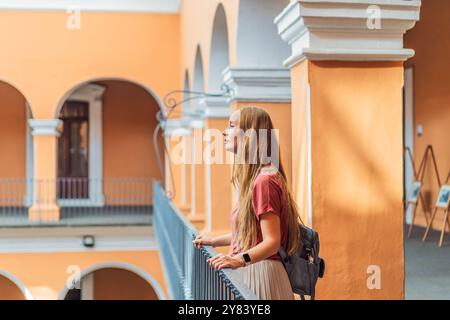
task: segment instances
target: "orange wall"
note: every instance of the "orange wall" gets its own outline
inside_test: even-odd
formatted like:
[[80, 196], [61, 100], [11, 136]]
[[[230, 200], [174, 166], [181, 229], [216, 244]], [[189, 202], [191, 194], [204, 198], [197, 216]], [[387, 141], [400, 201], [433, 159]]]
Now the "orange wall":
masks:
[[[167, 174], [167, 186], [168, 190], [172, 193], [174, 203], [182, 210], [186, 209], [182, 205], [182, 171], [183, 169], [182, 164], [174, 162], [176, 160], [170, 157], [170, 170], [168, 167]], [[167, 137], [166, 139], [169, 150], [171, 155], [177, 153], [176, 157], [178, 158], [177, 161], [182, 159], [182, 151], [181, 146], [183, 145], [182, 141], [182, 137], [177, 136], [175, 137]], [[190, 186], [190, 180], [185, 182]], [[186, 169], [190, 171], [190, 165]], [[179, 151], [178, 153], [175, 151]]]
[[23, 294], [17, 286], [10, 280], [0, 275], [0, 300], [24, 300], [24, 296]]
[[195, 210], [194, 214], [202, 216], [205, 214], [206, 204], [206, 191], [205, 187], [206, 183], [205, 176], [205, 164], [203, 160], [203, 155], [205, 144], [203, 140], [204, 134], [204, 130], [196, 128], [193, 130], [194, 138], [191, 140], [194, 145], [194, 153], [193, 158], [194, 163], [195, 185], [194, 184], [195, 191], [195, 197], [193, 201], [195, 201]]
[[64, 94], [81, 82], [98, 78], [115, 77], [133, 80], [146, 86], [155, 92], [161, 98], [168, 92], [181, 87], [182, 82], [179, 14], [92, 12], [81, 12], [81, 30], [71, 30], [66, 27], [69, 16], [65, 11], [15, 11], [7, 10], [0, 12], [0, 39], [2, 39], [2, 50], [0, 50], [0, 66], [2, 80], [9, 82], [22, 92], [30, 104], [35, 118], [51, 118], [55, 116], [57, 106]]
[[[222, 147], [220, 151], [216, 151], [210, 156], [220, 158], [218, 155], [221, 151], [223, 156], [222, 158], [225, 163], [219, 163], [205, 164], [205, 170], [210, 170], [210, 178], [211, 182], [209, 186], [211, 189], [211, 228], [214, 232], [219, 230], [225, 233], [230, 232], [231, 228], [231, 211], [232, 207], [231, 198], [231, 185], [232, 165], [226, 162], [227, 151]], [[213, 130], [218, 130], [218, 132], [222, 132], [228, 125], [228, 118], [207, 119], [207, 128]], [[220, 136], [212, 135], [211, 144], [215, 144], [218, 146], [223, 146], [222, 144], [223, 138], [221, 134]], [[217, 145], [216, 138], [222, 140]]]
[[0, 81], [0, 169], [0, 178], [6, 177], [13, 178], [25, 178], [26, 174], [26, 111], [24, 96], [9, 84]]
[[[321, 254], [327, 263], [326, 277], [318, 282], [318, 298], [343, 299], [403, 299], [404, 262], [403, 243], [403, 219], [402, 196], [403, 191], [402, 132], [402, 101], [403, 63], [380, 63], [310, 62], [308, 68], [309, 81], [311, 89], [312, 207], [313, 212], [312, 226], [319, 231], [321, 242]], [[377, 265], [381, 271], [381, 289], [369, 290], [367, 286], [369, 265]]]
[[291, 78], [292, 88], [296, 88], [292, 92], [292, 112], [290, 117], [292, 129], [291, 143], [292, 147], [292, 192], [299, 208], [303, 222], [308, 225], [310, 224], [309, 217], [310, 206], [309, 199], [308, 172], [309, 168], [308, 151], [308, 133], [307, 129], [308, 123], [308, 114], [307, 110], [308, 106], [307, 96], [308, 72], [308, 63], [305, 61], [300, 64], [291, 70]]
[[185, 70], [189, 70], [190, 80], [193, 81], [194, 73], [195, 56], [198, 44], [200, 46], [202, 55], [205, 79], [208, 79], [209, 70], [211, 41], [214, 18], [217, 7], [221, 2], [223, 4], [227, 20], [229, 43], [229, 49], [230, 65], [236, 64], [236, 48], [238, 24], [238, 20], [239, 0], [182, 0], [180, 17], [182, 49], [182, 65]]
[[[406, 63], [406, 67], [414, 67], [414, 119], [415, 129], [420, 123], [423, 127], [423, 134], [420, 138], [415, 133], [414, 144], [414, 155], [416, 162], [420, 161], [427, 145], [431, 144], [434, 149], [441, 180], [445, 179], [450, 169], [450, 144], [448, 140], [450, 133], [450, 108], [449, 104], [450, 98], [450, 65], [449, 61], [450, 51], [450, 20], [447, 15], [450, 10], [450, 2], [446, 0], [428, 0], [422, 1], [421, 16], [420, 20], [415, 27], [405, 35], [405, 47], [415, 49], [416, 55]], [[429, 162], [424, 181], [424, 196], [427, 208], [431, 211], [436, 201], [438, 194], [438, 188], [434, 170]], [[425, 220], [419, 205], [416, 222], [421, 225], [425, 225]], [[437, 214], [434, 227], [441, 228], [442, 214]]]
[[158, 300], [157, 294], [148, 282], [132, 272], [126, 270], [111, 268], [105, 268], [94, 272], [93, 276], [94, 290], [94, 300]]
[[[159, 107], [155, 100], [142, 88], [130, 83], [120, 81], [104, 81], [99, 83], [107, 87], [103, 97], [103, 174], [106, 179], [104, 190], [106, 202], [115, 195], [117, 188], [122, 188], [116, 183], [107, 178], [137, 178], [146, 177], [161, 180], [161, 175], [158, 168], [156, 156], [153, 147], [153, 133], [157, 124], [156, 115]], [[134, 199], [142, 204], [152, 203], [151, 182], [149, 184], [139, 183], [132, 186], [138, 195], [145, 198]], [[162, 139], [159, 138], [159, 148], [162, 155]]]

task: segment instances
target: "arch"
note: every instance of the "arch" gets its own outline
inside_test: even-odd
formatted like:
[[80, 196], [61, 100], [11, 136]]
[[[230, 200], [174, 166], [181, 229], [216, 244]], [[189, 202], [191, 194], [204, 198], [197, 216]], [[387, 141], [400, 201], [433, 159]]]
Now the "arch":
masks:
[[201, 49], [200, 45], [198, 45], [196, 50], [194, 68], [193, 89], [193, 91], [204, 91], [204, 74], [203, 61]]
[[56, 106], [54, 114], [54, 118], [58, 118], [65, 101], [77, 90], [84, 86], [94, 82], [107, 81], [119, 81], [128, 82], [136, 85], [140, 87], [146, 91], [157, 103], [161, 111], [165, 114], [166, 110], [162, 100], [154, 91], [145, 85], [137, 81], [128, 78], [120, 77], [110, 77], [104, 76], [106, 77], [97, 77], [84, 80], [80, 82], [76, 85], [67, 90], [65, 94], [61, 97]]
[[[128, 79], [104, 77], [86, 80], [78, 84], [67, 91], [57, 105], [55, 117], [67, 121], [60, 115], [66, 102], [71, 100], [83, 101], [86, 127], [84, 136], [88, 137], [84, 142], [86, 152], [83, 158], [83, 182], [82, 194], [73, 196], [64, 196], [58, 199], [58, 203], [63, 207], [85, 206], [94, 207], [102, 207], [112, 205], [114, 196], [111, 188], [106, 187], [108, 183], [115, 183], [107, 178], [116, 177], [150, 177], [159, 179], [164, 175], [155, 164], [159, 153], [163, 151], [162, 136], [153, 134], [159, 128], [157, 114], [163, 109], [157, 95], [144, 85]], [[69, 148], [59, 148], [58, 153], [58, 178], [71, 177], [71, 172], [67, 165]], [[66, 139], [69, 126], [63, 126], [62, 138], [57, 140], [59, 144]], [[68, 190], [71, 181], [63, 179], [61, 183], [63, 189]], [[121, 158], [132, 162], [135, 166], [122, 166]], [[141, 156], [132, 156], [133, 152], [120, 152], [120, 150], [132, 150]], [[152, 201], [150, 195], [144, 204], [151, 205]], [[153, 141], [157, 150], [149, 146]], [[126, 136], [130, 138], [128, 142], [122, 138]], [[130, 139], [133, 135], [136, 139]]]
[[31, 293], [21, 280], [16, 277], [13, 275], [5, 271], [1, 270], [0, 271], [0, 276], [1, 276], [7, 279], [17, 286], [20, 291], [21, 291], [23, 295], [26, 300], [34, 300], [33, 295], [32, 297]]
[[237, 34], [237, 65], [249, 67], [273, 67], [278, 68], [283, 67], [283, 61], [290, 56], [290, 46], [282, 40], [278, 33], [277, 28], [273, 21], [276, 16], [282, 12], [285, 7], [289, 4], [289, 0], [282, 0], [278, 1], [268, 0], [240, 0], [239, 5], [238, 27]]
[[[166, 296], [160, 285], [157, 280], [148, 273], [140, 268], [132, 264], [124, 262], [112, 262], [104, 262], [92, 265], [82, 270], [80, 275], [80, 279], [89, 274], [101, 269], [112, 268], [125, 270], [133, 273], [137, 275], [143, 279], [149, 284], [150, 284], [155, 291], [157, 295], [160, 300], [167, 300]], [[64, 288], [59, 293], [58, 300], [64, 300], [69, 290], [64, 284]]]
[[222, 4], [219, 4], [216, 9], [213, 25], [211, 43], [208, 81], [208, 92], [220, 92], [223, 81], [222, 71], [229, 65], [229, 41], [227, 20], [225, 10]]
[[30, 118], [33, 118], [33, 111], [31, 107], [30, 101], [24, 93], [24, 91], [15, 84], [5, 79], [1, 78], [0, 77], [0, 82], [6, 83], [8, 85], [12, 87], [23, 96], [26, 104], [27, 111], [29, 112], [30, 116]]
[[[5, 142], [16, 149], [3, 150], [8, 155], [2, 161], [2, 168], [0, 176], [4, 177], [5, 169], [8, 172], [6, 176], [22, 179], [24, 180], [15, 185], [11, 185], [11, 188], [18, 187], [23, 198], [20, 202], [14, 202], [14, 205], [25, 206], [29, 206], [31, 203], [33, 189], [31, 181], [33, 177], [33, 139], [31, 135], [31, 130], [28, 124], [28, 120], [33, 118], [33, 116], [29, 101], [20, 88], [10, 82], [0, 78], [1, 94], [2, 92], [1, 102], [14, 109], [6, 110], [2, 110], [2, 112], [10, 113], [7, 118], [3, 118], [4, 114], [0, 115], [3, 120], [8, 122], [7, 126], [2, 125], [4, 130], [12, 137]], [[16, 152], [20, 152], [25, 151], [24, 157], [18, 155]], [[15, 112], [14, 116], [9, 112]], [[5, 131], [0, 133], [4, 135]], [[7, 192], [9, 191], [2, 191], [2, 193]]]

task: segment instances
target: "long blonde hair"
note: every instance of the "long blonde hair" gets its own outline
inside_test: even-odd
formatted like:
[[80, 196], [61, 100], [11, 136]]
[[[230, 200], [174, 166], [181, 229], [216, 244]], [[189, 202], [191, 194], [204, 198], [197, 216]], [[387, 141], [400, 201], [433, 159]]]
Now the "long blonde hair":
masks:
[[[232, 183], [239, 191], [239, 204], [237, 238], [238, 245], [240, 250], [247, 250], [256, 245], [257, 229], [257, 222], [256, 217], [253, 211], [252, 200], [253, 183], [264, 165], [269, 163], [265, 155], [271, 159], [277, 158], [278, 175], [285, 192], [288, 216], [287, 218], [288, 240], [286, 251], [289, 255], [293, 255], [302, 244], [302, 240], [299, 234], [299, 223], [303, 224], [300, 216], [298, 207], [293, 199], [289, 190], [284, 169], [280, 157], [280, 153], [277, 140], [273, 130], [273, 124], [269, 115], [266, 111], [258, 107], [245, 107], [240, 110], [240, 118], [239, 123], [240, 135], [238, 138], [238, 149], [233, 166]], [[275, 147], [272, 143], [276, 143]]]

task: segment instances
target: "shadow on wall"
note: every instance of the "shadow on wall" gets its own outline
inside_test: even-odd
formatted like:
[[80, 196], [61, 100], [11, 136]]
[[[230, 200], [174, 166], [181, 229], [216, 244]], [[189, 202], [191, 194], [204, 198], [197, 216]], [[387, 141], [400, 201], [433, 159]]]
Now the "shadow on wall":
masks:
[[0, 300], [34, 300], [29, 291], [21, 281], [13, 276], [5, 272], [0, 270]]

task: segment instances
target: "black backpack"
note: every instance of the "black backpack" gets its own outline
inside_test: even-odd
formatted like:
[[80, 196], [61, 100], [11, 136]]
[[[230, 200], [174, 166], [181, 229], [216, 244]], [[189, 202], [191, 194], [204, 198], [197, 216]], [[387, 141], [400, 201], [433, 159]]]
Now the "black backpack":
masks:
[[325, 261], [319, 257], [319, 250], [320, 246], [318, 233], [312, 229], [300, 224], [299, 225], [299, 231], [303, 244], [294, 255], [288, 256], [284, 249], [281, 246], [278, 252], [282, 260], [282, 262], [288, 274], [293, 292], [299, 294], [302, 300], [305, 300], [305, 295], [310, 296], [313, 301], [315, 297], [315, 288], [318, 278], [323, 278], [325, 269]]

